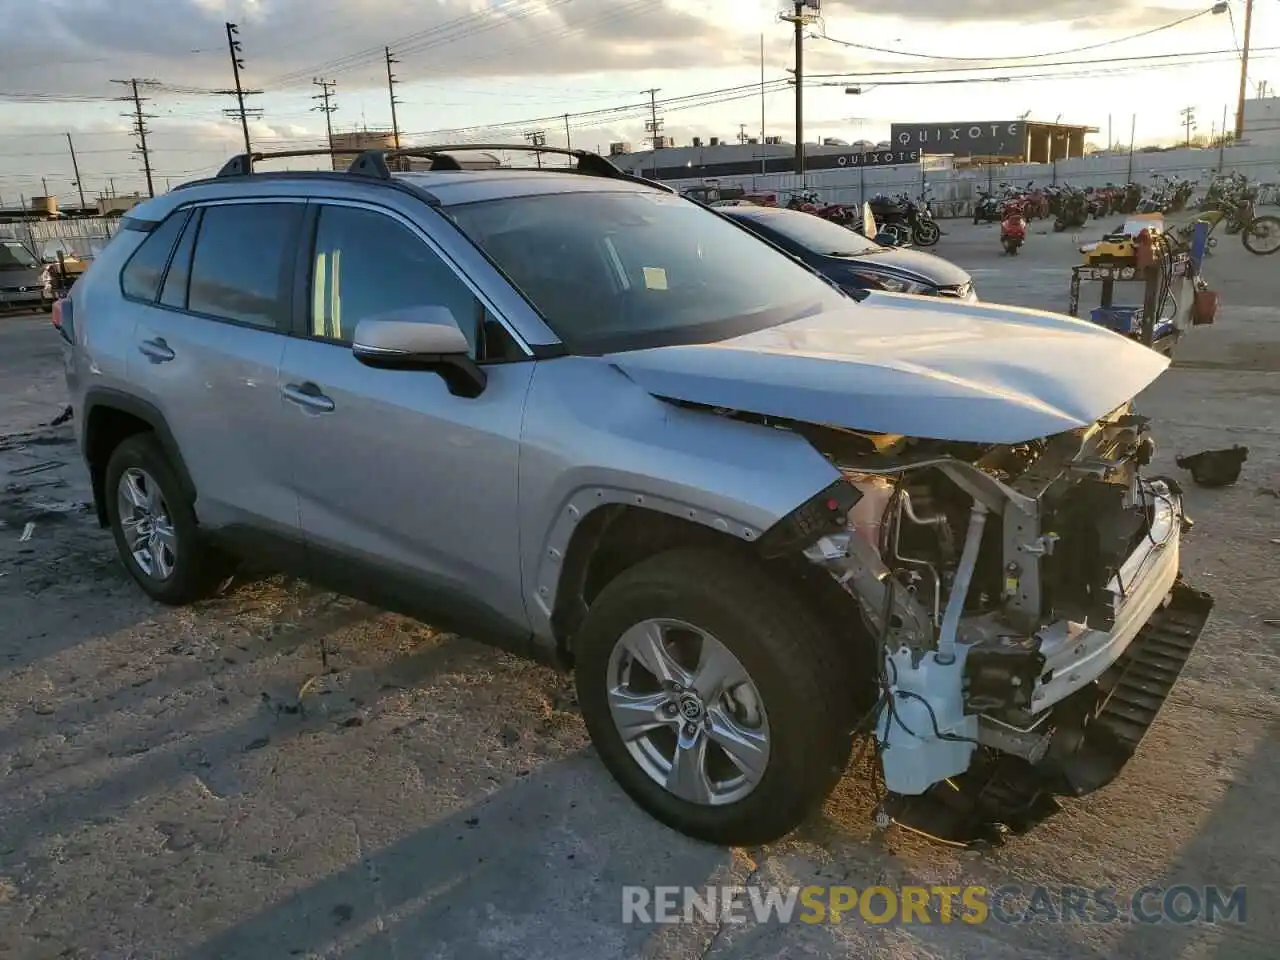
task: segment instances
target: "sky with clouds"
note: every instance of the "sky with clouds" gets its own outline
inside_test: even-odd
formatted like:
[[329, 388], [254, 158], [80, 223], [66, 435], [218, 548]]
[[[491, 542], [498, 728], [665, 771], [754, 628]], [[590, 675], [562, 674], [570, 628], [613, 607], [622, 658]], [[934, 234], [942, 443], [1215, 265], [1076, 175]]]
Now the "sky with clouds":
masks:
[[[239, 126], [221, 114], [234, 100], [216, 92], [232, 84], [223, 22], [240, 24], [246, 82], [263, 117], [250, 125], [255, 148], [307, 148], [323, 143], [324, 117], [314, 111], [315, 77], [337, 84], [335, 130], [389, 127], [384, 45], [397, 57], [400, 126], [411, 143], [433, 138], [519, 140], [531, 129], [545, 129], [548, 142], [606, 149], [611, 141], [643, 142], [647, 89], [655, 87], [667, 133], [677, 139], [759, 133], [763, 100], [766, 132], [794, 139], [794, 98], [784, 83], [795, 56], [791, 27], [778, 21], [775, 0], [250, 0], [0, 0], [0, 201], [48, 191], [70, 201], [74, 193], [65, 133], [74, 137], [87, 195], [141, 186], [118, 79], [158, 80], [145, 89], [157, 188], [209, 172], [240, 146]], [[1239, 69], [1235, 51], [1243, 31], [1243, 0], [1231, 0], [1231, 15], [1209, 15], [1118, 44], [1109, 43], [1208, 9], [1208, 0], [1042, 0], [1033, 6], [1002, 0], [921, 0], [892, 6], [826, 0], [805, 44], [807, 138], [884, 139], [891, 121], [1009, 120], [1022, 114], [1098, 126], [1103, 143], [1110, 116], [1116, 141], [1127, 140], [1130, 114], [1138, 109], [1138, 142], [1170, 141], [1179, 135], [1180, 109], [1194, 105], [1202, 134], [1220, 125], [1224, 105], [1234, 106]], [[1256, 0], [1250, 80], [1280, 88], [1280, 0]], [[861, 96], [845, 96], [841, 74], [863, 87]], [[1058, 58], [1033, 55], [1107, 44]], [[766, 94], [760, 94], [762, 34]]]

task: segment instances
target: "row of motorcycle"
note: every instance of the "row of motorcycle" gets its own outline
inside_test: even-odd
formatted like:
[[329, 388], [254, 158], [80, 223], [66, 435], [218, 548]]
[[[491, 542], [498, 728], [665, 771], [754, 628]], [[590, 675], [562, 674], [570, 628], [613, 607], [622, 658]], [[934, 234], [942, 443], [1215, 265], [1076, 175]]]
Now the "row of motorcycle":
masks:
[[1004, 221], [1009, 203], [1017, 203], [1028, 220], [1053, 218], [1055, 231], [1084, 226], [1089, 220], [1118, 214], [1149, 213], [1175, 213], [1187, 208], [1198, 184], [1193, 180], [1157, 176], [1149, 186], [1133, 183], [1080, 188], [1065, 184], [1037, 187], [1033, 181], [1020, 188], [1002, 182], [997, 191], [980, 191], [974, 210], [974, 223]]
[[[884, 246], [904, 246], [912, 244], [928, 248], [938, 243], [941, 232], [926, 201], [918, 203], [904, 193], [894, 196], [876, 195], [867, 202], [875, 224], [875, 235], [872, 239]], [[793, 195], [787, 203], [787, 208], [805, 211], [866, 235], [869, 225], [865, 224], [861, 207], [841, 204], [823, 204], [815, 192], [809, 191]]]

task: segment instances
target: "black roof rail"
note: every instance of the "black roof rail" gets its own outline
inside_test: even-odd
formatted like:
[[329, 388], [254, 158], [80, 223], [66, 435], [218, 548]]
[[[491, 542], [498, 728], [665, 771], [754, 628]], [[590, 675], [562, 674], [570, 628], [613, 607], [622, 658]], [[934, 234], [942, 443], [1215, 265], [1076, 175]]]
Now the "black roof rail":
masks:
[[[419, 158], [432, 160], [431, 171], [456, 171], [464, 168], [450, 154], [464, 152], [520, 152], [541, 155], [546, 154], [570, 157], [578, 161], [572, 170], [581, 174], [646, 184], [671, 192], [676, 192], [664, 184], [627, 173], [599, 154], [586, 150], [524, 144], [496, 143], [468, 143], [425, 146], [396, 149], [369, 149], [361, 153], [348, 169], [348, 173], [379, 179], [391, 179], [392, 169], [387, 161], [402, 158]], [[563, 168], [547, 168], [549, 172], [563, 172]]]
[[[402, 158], [431, 159], [431, 171], [454, 171], [464, 169], [450, 154], [462, 152], [517, 152], [566, 156], [578, 161], [570, 170], [576, 173], [642, 184], [671, 193], [679, 193], [673, 188], [660, 182], [625, 172], [601, 155], [585, 150], [523, 144], [486, 144], [466, 143], [403, 148], [380, 148], [361, 151], [347, 169], [345, 173], [380, 180], [392, 180], [392, 169], [387, 160]], [[268, 160], [314, 157], [350, 156], [354, 150], [316, 149], [238, 154], [229, 159], [215, 175], [215, 179], [253, 175], [257, 162]], [[563, 172], [563, 168], [547, 168], [549, 172]]]
[[216, 178], [251, 175], [254, 171], [254, 163], [265, 160], [326, 156], [350, 155], [353, 151], [349, 150], [342, 151], [324, 148], [317, 149], [271, 152], [257, 152], [237, 155], [230, 158], [216, 174]]

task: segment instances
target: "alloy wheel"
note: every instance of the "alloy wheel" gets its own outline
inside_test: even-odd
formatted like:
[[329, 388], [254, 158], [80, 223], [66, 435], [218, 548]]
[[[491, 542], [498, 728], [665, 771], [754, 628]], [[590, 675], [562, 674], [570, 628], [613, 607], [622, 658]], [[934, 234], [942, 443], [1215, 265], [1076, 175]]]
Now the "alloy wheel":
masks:
[[152, 476], [141, 468], [130, 467], [121, 474], [117, 489], [117, 500], [119, 520], [124, 538], [133, 560], [142, 572], [158, 581], [165, 581], [173, 574], [178, 558], [178, 539], [168, 506], [158, 485]]
[[651, 779], [682, 800], [701, 805], [717, 806], [737, 802], [752, 792], [763, 777], [769, 761], [770, 745], [768, 721], [759, 691], [743, 665], [725, 644], [697, 626], [675, 620], [650, 618], [631, 627], [616, 642], [608, 662], [608, 704], [615, 727], [632, 758]]

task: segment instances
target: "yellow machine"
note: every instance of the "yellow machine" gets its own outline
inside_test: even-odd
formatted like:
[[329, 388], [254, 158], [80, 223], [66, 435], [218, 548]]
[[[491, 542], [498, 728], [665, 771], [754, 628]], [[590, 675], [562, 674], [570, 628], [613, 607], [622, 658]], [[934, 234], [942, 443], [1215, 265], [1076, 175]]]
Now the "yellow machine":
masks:
[[1135, 268], [1138, 264], [1137, 238], [1144, 230], [1154, 242], [1165, 236], [1163, 214], [1133, 214], [1125, 223], [1121, 232], [1109, 234], [1096, 243], [1080, 247], [1086, 266], [1110, 265]]

